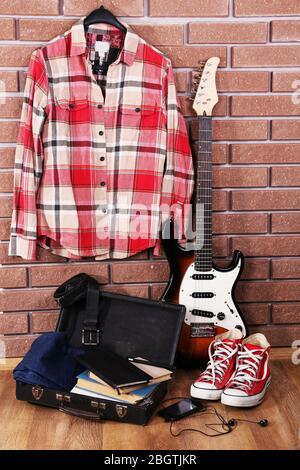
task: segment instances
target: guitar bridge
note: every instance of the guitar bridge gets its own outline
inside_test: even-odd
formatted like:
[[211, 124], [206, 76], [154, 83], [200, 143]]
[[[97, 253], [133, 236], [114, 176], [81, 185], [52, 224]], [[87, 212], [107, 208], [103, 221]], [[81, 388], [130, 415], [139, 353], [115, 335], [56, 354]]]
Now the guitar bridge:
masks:
[[194, 338], [205, 337], [207, 338], [216, 336], [215, 335], [215, 325], [212, 323], [200, 323], [202, 324], [196, 323], [191, 323], [190, 326], [190, 336]]

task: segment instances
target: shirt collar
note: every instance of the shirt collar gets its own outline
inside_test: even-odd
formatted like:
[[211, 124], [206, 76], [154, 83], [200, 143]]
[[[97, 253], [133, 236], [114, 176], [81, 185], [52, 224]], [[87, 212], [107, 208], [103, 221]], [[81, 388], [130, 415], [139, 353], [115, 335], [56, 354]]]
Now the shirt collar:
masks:
[[[131, 29], [131, 27], [124, 22], [119, 20], [121, 24], [125, 26], [127, 30], [125, 37], [124, 44], [123, 48], [117, 59], [114, 63], [116, 64], [122, 61], [128, 65], [132, 65], [134, 61], [136, 54], [139, 40], [139, 36]], [[71, 42], [70, 55], [73, 56], [84, 54], [86, 51], [87, 46], [86, 41], [84, 25], [84, 21], [85, 17], [83, 17], [71, 27]], [[96, 24], [94, 28], [99, 28], [101, 24]], [[105, 24], [106, 29], [110, 27], [110, 25]], [[92, 24], [92, 29], [94, 26]]]

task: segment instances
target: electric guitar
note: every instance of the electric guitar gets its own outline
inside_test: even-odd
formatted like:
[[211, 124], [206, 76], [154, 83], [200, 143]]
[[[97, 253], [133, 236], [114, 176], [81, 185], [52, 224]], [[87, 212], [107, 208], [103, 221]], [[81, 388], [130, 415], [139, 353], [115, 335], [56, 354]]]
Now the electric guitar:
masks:
[[[212, 186], [211, 182], [212, 176], [212, 111], [218, 100], [215, 78], [220, 58], [212, 57], [207, 61], [201, 74], [194, 75], [194, 87], [192, 91], [196, 93], [193, 104], [193, 108], [198, 116], [199, 126], [199, 133], [196, 172], [196, 214], [194, 250], [187, 250], [180, 246], [173, 236], [166, 236], [163, 232], [163, 245], [170, 267], [171, 277], [161, 300], [183, 304], [186, 308], [186, 314], [178, 350], [179, 356], [183, 365], [188, 365], [196, 361], [207, 359], [207, 352], [209, 345], [217, 335], [235, 327], [241, 330], [245, 337], [246, 327], [239, 309], [234, 297], [234, 289], [243, 268], [243, 254], [239, 251], [235, 251], [230, 265], [225, 268], [215, 266], [212, 260]], [[174, 233], [174, 225], [170, 232]]]

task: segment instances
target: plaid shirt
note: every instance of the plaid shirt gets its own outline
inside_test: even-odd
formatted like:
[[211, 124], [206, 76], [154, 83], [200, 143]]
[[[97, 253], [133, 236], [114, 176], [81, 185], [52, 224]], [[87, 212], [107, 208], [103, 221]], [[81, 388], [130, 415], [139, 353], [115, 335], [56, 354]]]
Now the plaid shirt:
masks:
[[70, 258], [94, 257], [98, 259], [127, 257], [154, 246], [154, 254], [159, 254], [159, 230], [162, 220], [168, 216], [168, 208], [176, 204], [183, 220], [186, 220], [182, 206], [189, 203], [193, 187], [193, 165], [186, 127], [176, 94], [173, 72], [170, 59], [137, 35], [125, 22], [127, 34], [108, 24], [91, 25], [86, 35], [82, 17], [70, 30], [32, 53], [27, 78], [15, 159], [14, 196], [9, 255], [18, 255], [26, 259], [36, 259], [36, 243], [56, 254]]

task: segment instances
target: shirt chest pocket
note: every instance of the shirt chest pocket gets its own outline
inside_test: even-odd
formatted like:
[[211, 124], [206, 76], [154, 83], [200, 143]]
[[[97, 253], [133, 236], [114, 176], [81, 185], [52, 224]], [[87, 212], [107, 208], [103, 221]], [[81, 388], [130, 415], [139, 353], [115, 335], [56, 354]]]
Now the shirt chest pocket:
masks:
[[54, 112], [55, 114], [54, 118], [60, 135], [67, 137], [77, 138], [81, 140], [86, 138], [90, 140], [90, 125], [91, 121], [90, 108], [87, 98], [79, 99], [63, 99], [55, 98]]
[[159, 126], [160, 108], [155, 102], [150, 105], [139, 105], [141, 104], [134, 105], [120, 104], [117, 118], [118, 122], [118, 126], [125, 128], [133, 128], [142, 130], [151, 129], [157, 128]]

